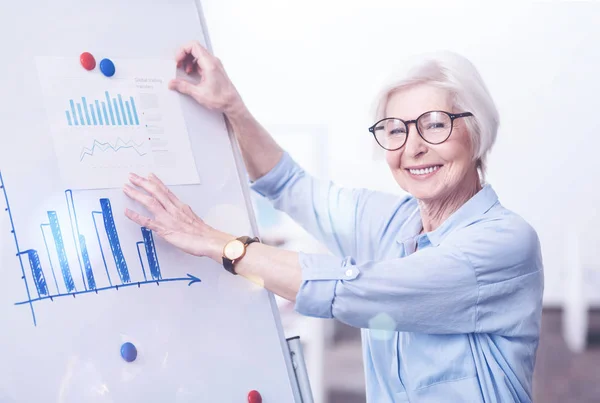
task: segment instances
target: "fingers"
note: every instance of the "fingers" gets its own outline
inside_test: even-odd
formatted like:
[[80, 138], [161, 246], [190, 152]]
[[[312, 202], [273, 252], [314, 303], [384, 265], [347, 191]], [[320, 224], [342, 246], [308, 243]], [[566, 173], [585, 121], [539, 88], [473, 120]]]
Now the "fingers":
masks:
[[190, 95], [191, 95], [195, 92], [196, 88], [193, 84], [186, 80], [182, 79], [174, 78], [176, 79], [172, 79], [169, 83], [168, 88], [172, 90], [175, 90], [183, 94]]
[[175, 207], [179, 209], [183, 209], [185, 205], [179, 199], [157, 176], [150, 172], [149, 177], [149, 181], [153, 183], [167, 198]]
[[[166, 187], [156, 178], [152, 180], [144, 178], [132, 173], [129, 178], [131, 183], [139, 187], [147, 192], [153, 200], [157, 200], [164, 209], [169, 212], [176, 210], [176, 206], [171, 201], [166, 191]], [[144, 202], [149, 203], [154, 203], [146, 197], [143, 193], [136, 190], [131, 187], [128, 187], [129, 193], [136, 197], [142, 199], [137, 201], [139, 201], [143, 204]]]
[[124, 193], [131, 199], [139, 203], [143, 206], [155, 216], [165, 212], [166, 210], [162, 204], [155, 198], [147, 194], [142, 192], [135, 188], [127, 184], [123, 188]]
[[142, 227], [148, 228], [150, 230], [155, 232], [160, 235], [164, 230], [158, 223], [153, 220], [127, 208], [125, 210], [125, 214], [128, 218]]
[[191, 73], [196, 66], [202, 70], [214, 63], [214, 56], [197, 41], [191, 41], [186, 44], [177, 50], [175, 57], [178, 67], [184, 67], [187, 74]]

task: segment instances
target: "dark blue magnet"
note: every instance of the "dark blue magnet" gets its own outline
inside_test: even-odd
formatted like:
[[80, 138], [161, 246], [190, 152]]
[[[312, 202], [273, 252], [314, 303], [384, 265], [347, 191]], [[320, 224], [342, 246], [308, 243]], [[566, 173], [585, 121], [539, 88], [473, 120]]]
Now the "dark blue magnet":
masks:
[[136, 359], [137, 355], [137, 350], [135, 346], [131, 343], [127, 342], [122, 345], [121, 350], [121, 355], [124, 360], [128, 362], [132, 362]]
[[101, 71], [104, 75], [108, 77], [112, 77], [115, 73], [115, 68], [114, 63], [109, 59], [105, 58], [103, 59], [102, 59], [99, 65]]

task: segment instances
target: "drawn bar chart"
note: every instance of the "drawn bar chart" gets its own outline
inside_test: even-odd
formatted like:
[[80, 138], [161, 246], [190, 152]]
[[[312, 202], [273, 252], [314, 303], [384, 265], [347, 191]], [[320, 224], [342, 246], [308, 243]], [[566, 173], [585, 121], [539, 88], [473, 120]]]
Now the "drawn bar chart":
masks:
[[90, 101], [84, 96], [79, 99], [69, 99], [69, 107], [65, 111], [66, 122], [68, 126], [138, 126], [140, 125], [138, 112], [134, 98], [130, 96], [126, 98], [121, 94], [113, 96], [106, 90], [103, 98]]
[[[48, 221], [40, 223], [41, 236], [46, 252], [47, 261], [54, 283], [48, 283], [42, 260], [37, 249], [21, 249], [4, 180], [0, 171], [0, 187], [3, 193], [6, 206], [4, 210], [8, 215], [15, 246], [27, 295], [27, 299], [15, 303], [15, 306], [30, 305], [34, 326], [38, 326], [33, 303], [46, 300], [52, 301], [56, 298], [91, 293], [97, 294], [102, 291], [152, 284], [158, 285], [163, 282], [187, 282], [188, 286], [202, 281], [197, 277], [189, 274], [181, 277], [163, 278], [152, 231], [144, 227], [140, 227], [142, 240], [135, 242], [135, 246], [131, 245], [137, 249], [143, 281], [133, 281], [131, 274], [119, 236], [110, 199], [101, 197], [98, 201], [101, 209], [90, 212], [93, 220], [98, 249], [101, 253], [104, 270], [100, 272], [95, 272], [90, 257], [90, 246], [81, 230], [73, 193], [70, 189], [65, 190], [66, 201], [72, 238], [68, 240], [64, 238], [65, 233], [61, 227], [60, 218], [56, 210], [47, 211]], [[77, 260], [82, 278], [83, 290], [78, 290], [69, 260], [67, 245], [70, 241], [77, 254]], [[107, 258], [111, 254], [121, 284], [113, 284]], [[98, 280], [105, 273], [109, 286], [97, 286]], [[104, 242], [108, 243], [110, 252], [103, 247]], [[55, 268], [60, 268], [59, 276], [56, 275]], [[26, 276], [26, 266], [28, 262], [29, 268]]]

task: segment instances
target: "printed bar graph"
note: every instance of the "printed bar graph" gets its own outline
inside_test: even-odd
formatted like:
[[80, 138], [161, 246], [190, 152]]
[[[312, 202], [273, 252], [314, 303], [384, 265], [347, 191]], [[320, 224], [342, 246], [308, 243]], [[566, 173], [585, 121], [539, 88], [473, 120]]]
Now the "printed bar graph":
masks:
[[135, 125], [139, 125], [139, 121], [137, 111], [135, 106], [135, 102], [133, 98], [134, 97], [130, 97], [130, 102], [134, 118], [135, 118]]
[[120, 108], [121, 114], [123, 120], [123, 124], [128, 126], [128, 122], [126, 116], [122, 98], [120, 94], [118, 94], [118, 100]]
[[79, 120], [81, 124], [81, 125], [85, 125], [82, 111], [81, 104], [79, 103], [77, 103], [77, 107]]
[[88, 107], [87, 102], [85, 97], [83, 97], [81, 98], [83, 107], [84, 108], [87, 125], [91, 125], [90, 117], [88, 111]]
[[[73, 100], [70, 100], [70, 107], [71, 107], [70, 111], [70, 115], [72, 116], [74, 124], [75, 125], [77, 126], [79, 124], [78, 121], [75, 109], [75, 105]], [[69, 113], [69, 111], [66, 112]]]
[[113, 106], [115, 113], [117, 121], [117, 124], [119, 125], [123, 124], [121, 122], [121, 114], [119, 113], [119, 109], [117, 104], [117, 100], [113, 98], [112, 100], [113, 102]]
[[81, 97], [79, 103], [72, 99], [69, 100], [69, 108], [65, 110], [65, 115], [67, 126], [139, 126], [140, 122], [134, 98], [132, 96], [126, 97], [119, 93], [113, 96], [106, 90], [103, 99], [95, 99], [89, 103], [86, 97]]
[[106, 103], [103, 101], [101, 102], [104, 119], [105, 125], [109, 125], [109, 120], [107, 112]]
[[92, 117], [92, 120], [95, 127], [97, 124], [96, 116], [95, 111], [93, 104], [89, 104]]
[[95, 100], [95, 103], [96, 111], [100, 125], [104, 125], [102, 115], [100, 108], [99, 101], [97, 100]]

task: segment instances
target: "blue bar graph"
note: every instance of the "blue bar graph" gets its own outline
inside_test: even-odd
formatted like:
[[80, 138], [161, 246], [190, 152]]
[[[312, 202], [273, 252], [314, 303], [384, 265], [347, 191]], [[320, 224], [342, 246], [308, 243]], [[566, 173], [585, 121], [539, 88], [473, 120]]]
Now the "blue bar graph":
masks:
[[65, 248], [61, 229], [59, 223], [57, 213], [54, 211], [48, 211], [47, 214], [49, 219], [49, 223], [52, 233], [61, 271], [67, 292], [71, 292], [75, 290], [75, 285], [71, 273]]
[[86, 241], [84, 236], [80, 234], [79, 237], [79, 242], [82, 254], [82, 258], [84, 262], [85, 271], [86, 275], [87, 283], [90, 289], [95, 289], [96, 285], [88, 252], [87, 247]]
[[100, 201], [106, 232], [118, 272], [122, 283], [128, 283], [131, 281], [127, 265], [122, 251], [120, 242], [114, 219], [110, 200], [106, 198], [102, 198]]
[[65, 191], [65, 195], [67, 204], [72, 235], [75, 242], [77, 256], [82, 278], [83, 283], [86, 290], [88, 289], [85, 279], [84, 272], [84, 267], [85, 263], [82, 263], [82, 259], [80, 253], [81, 245], [79, 245], [79, 235], [80, 235], [77, 217], [72, 193], [73, 192], [69, 189]]
[[144, 241], [144, 245], [151, 275], [153, 279], [158, 280], [162, 278], [160, 267], [157, 256], [154, 240], [152, 235], [152, 231], [142, 226], [141, 230]]
[[36, 286], [37, 292], [39, 297], [48, 294], [48, 290], [44, 274], [42, 270], [41, 264], [36, 250], [30, 250], [19, 252], [19, 254], [27, 254], [32, 272], [33, 279]]
[[66, 121], [69, 126], [122, 126], [127, 126], [131, 125], [136, 126], [140, 125], [139, 117], [133, 96], [126, 97], [118, 92], [114, 97], [108, 91], [104, 91], [104, 99], [95, 99], [89, 104], [85, 96], [80, 97], [80, 102], [76, 102], [73, 98], [69, 100], [69, 108], [65, 110], [65, 117]]
[[50, 252], [50, 248], [49, 248], [45, 232], [44, 233], [44, 228], [49, 227], [50, 227], [50, 224], [45, 223], [47, 224], [40, 224], [40, 227], [42, 234], [43, 239], [51, 269], [55, 285], [57, 290], [59, 289], [58, 283], [55, 272]]
[[139, 261], [142, 268], [143, 275], [145, 280], [147, 281], [147, 277], [143, 260], [140, 250], [140, 246], [144, 246], [144, 242], [142, 241], [138, 241], [137, 243], [136, 241], [136, 246], [138, 254]]
[[[83, 222], [80, 228], [72, 191], [68, 189], [65, 192], [73, 238], [63, 238], [63, 232], [57, 211], [47, 211], [48, 222], [39, 224], [46, 253], [40, 256], [34, 248], [24, 250], [20, 248], [10, 203], [4, 180], [0, 171], [0, 185], [6, 205], [5, 211], [8, 215], [10, 222], [10, 231], [14, 240], [21, 272], [19, 274], [24, 283], [27, 299], [13, 303], [16, 307], [29, 305], [34, 326], [38, 325], [34, 304], [44, 301], [53, 301], [57, 298], [70, 297], [75, 301], [75, 297], [82, 294], [95, 293], [111, 290], [132, 289], [151, 284], [185, 282], [188, 286], [202, 282], [199, 278], [190, 274], [163, 279], [152, 231], [142, 226], [141, 231], [143, 240], [128, 246], [136, 248], [140, 263], [141, 271], [136, 274], [137, 280], [132, 279], [119, 238], [110, 200], [106, 198], [99, 198], [100, 210], [91, 212], [98, 245], [88, 244], [84, 235], [80, 233], [80, 229], [90, 230]], [[73, 243], [78, 254], [79, 264], [82, 270], [84, 290], [78, 290], [71, 269], [68, 255], [72, 249], [64, 243]], [[101, 253], [109, 285], [103, 284], [103, 274], [93, 272], [91, 249], [99, 249]], [[122, 283], [113, 285], [103, 247], [103, 242], [109, 243], [115, 265], [110, 268], [117, 271]], [[49, 264], [54, 281], [49, 285], [43, 267]], [[54, 268], [59, 266], [63, 281], [58, 281]], [[51, 252], [53, 242], [56, 254]], [[97, 216], [102, 216], [103, 220], [96, 220]], [[103, 223], [105, 231], [100, 231]], [[30, 269], [25, 269], [27, 262]]]

